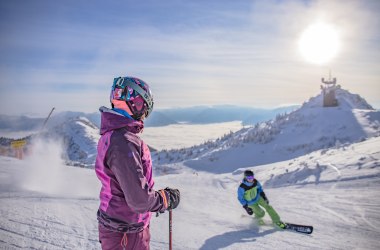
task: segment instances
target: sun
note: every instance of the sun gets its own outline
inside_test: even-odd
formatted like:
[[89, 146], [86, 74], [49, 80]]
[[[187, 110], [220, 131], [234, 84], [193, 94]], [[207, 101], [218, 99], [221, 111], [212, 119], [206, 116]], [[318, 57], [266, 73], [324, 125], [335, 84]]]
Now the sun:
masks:
[[306, 28], [302, 34], [298, 42], [299, 49], [304, 58], [308, 61], [312, 63], [319, 64], [323, 64], [328, 62], [337, 55], [340, 49], [340, 41], [337, 30], [331, 25], [324, 23], [315, 23]]

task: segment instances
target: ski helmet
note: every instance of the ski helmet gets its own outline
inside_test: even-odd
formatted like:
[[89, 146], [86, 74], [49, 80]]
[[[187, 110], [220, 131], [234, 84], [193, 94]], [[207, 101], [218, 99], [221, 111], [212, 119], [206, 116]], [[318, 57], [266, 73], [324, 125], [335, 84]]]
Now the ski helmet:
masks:
[[252, 170], [245, 170], [244, 172], [244, 176], [245, 178], [250, 177], [254, 177], [254, 174]]
[[111, 92], [110, 99], [112, 106], [120, 109], [127, 110], [127, 106], [132, 113], [132, 117], [136, 120], [140, 120], [145, 114], [145, 118], [149, 116], [153, 109], [153, 96], [150, 90], [149, 85], [140, 79], [133, 77], [118, 77], [113, 79], [114, 80]]

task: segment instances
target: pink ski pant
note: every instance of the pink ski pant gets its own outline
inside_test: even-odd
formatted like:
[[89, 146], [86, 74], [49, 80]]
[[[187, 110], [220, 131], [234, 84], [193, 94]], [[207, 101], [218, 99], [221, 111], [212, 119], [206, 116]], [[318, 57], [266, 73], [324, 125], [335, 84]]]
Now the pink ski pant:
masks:
[[102, 250], [149, 250], [150, 236], [149, 226], [142, 231], [138, 233], [133, 233], [125, 234], [121, 232], [114, 232], [107, 229], [100, 225], [99, 224], [98, 230], [99, 228], [99, 240], [101, 244]]

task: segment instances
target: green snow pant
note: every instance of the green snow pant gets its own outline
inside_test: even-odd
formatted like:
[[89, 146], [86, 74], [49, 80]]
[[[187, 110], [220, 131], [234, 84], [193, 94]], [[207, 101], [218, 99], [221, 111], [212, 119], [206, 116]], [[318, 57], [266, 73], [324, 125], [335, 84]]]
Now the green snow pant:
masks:
[[265, 211], [261, 208], [264, 208], [272, 219], [273, 223], [276, 223], [280, 221], [280, 217], [271, 205], [269, 205], [261, 196], [259, 200], [256, 204], [248, 206], [253, 210], [256, 218], [263, 218], [265, 214]]

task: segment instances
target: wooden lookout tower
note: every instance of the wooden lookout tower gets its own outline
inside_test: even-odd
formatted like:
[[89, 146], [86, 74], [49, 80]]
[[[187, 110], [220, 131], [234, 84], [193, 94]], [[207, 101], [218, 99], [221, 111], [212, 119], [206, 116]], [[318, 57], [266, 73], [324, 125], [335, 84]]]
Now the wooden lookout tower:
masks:
[[338, 102], [336, 98], [335, 92], [337, 88], [336, 84], [337, 82], [336, 78], [332, 78], [331, 80], [331, 72], [330, 72], [328, 81], [323, 78], [321, 80], [323, 84], [322, 83], [321, 88], [323, 96], [323, 107], [333, 107], [338, 106]]

